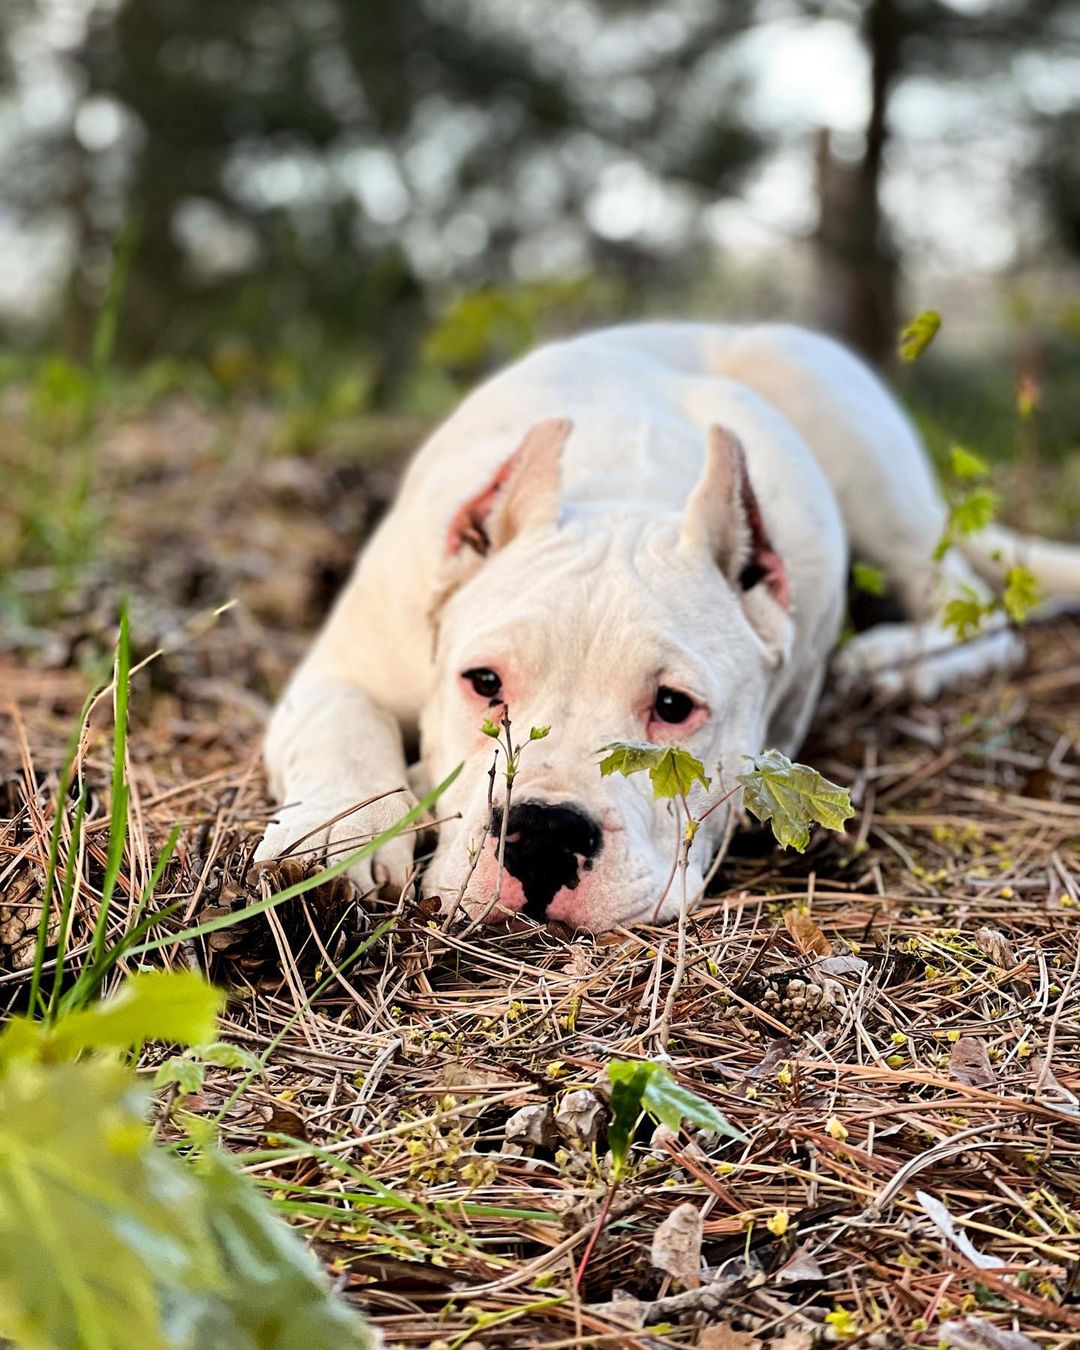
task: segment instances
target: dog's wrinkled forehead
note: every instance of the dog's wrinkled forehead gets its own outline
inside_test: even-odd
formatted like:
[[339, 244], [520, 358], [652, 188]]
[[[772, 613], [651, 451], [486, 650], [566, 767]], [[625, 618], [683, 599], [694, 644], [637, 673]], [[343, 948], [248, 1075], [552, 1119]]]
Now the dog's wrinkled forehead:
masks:
[[709, 561], [683, 555], [676, 547], [677, 522], [632, 515], [605, 520], [603, 528], [574, 519], [548, 532], [524, 536], [490, 559], [447, 603], [440, 617], [438, 656], [450, 665], [507, 658], [551, 677], [565, 675], [580, 685], [589, 679], [611, 686], [633, 681], [672, 665], [710, 669], [722, 678], [726, 670], [746, 675], [759, 646], [728, 583]]
[[745, 453], [737, 437], [720, 427], [711, 428], [701, 472], [681, 510], [658, 511], [654, 500], [631, 507], [604, 500], [564, 501], [561, 457], [574, 428], [567, 418], [551, 418], [534, 425], [484, 486], [455, 508], [447, 523], [444, 556], [430, 613], [438, 654], [446, 649], [439, 636], [486, 626], [496, 616], [532, 617], [535, 633], [555, 636], [564, 627], [568, 644], [551, 655], [556, 665], [564, 665], [578, 647], [592, 653], [607, 640], [614, 660], [620, 634], [665, 631], [677, 640], [700, 635], [709, 661], [722, 671], [733, 648], [747, 671], [782, 663], [791, 641], [790, 590], [783, 560], [775, 553], [748, 473]]

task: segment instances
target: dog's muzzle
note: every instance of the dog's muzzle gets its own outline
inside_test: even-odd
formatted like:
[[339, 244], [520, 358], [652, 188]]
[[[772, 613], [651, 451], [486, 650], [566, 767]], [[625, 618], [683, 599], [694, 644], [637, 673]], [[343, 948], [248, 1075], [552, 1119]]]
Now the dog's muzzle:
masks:
[[[511, 806], [507, 826], [504, 861], [506, 872], [520, 883], [525, 897], [524, 913], [542, 922], [554, 897], [563, 889], [573, 890], [578, 886], [582, 872], [591, 869], [603, 846], [601, 827], [587, 813], [573, 805], [548, 803], [540, 800], [527, 800]], [[494, 808], [491, 834], [497, 842], [502, 829], [502, 809]]]

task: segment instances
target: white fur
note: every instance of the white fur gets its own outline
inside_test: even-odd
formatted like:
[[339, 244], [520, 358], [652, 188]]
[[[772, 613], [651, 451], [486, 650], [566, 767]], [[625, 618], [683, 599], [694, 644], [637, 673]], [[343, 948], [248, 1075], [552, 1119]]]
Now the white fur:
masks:
[[[945, 682], [1006, 667], [1017, 659], [1020, 644], [1004, 629], [960, 647], [936, 623], [941, 601], [961, 583], [987, 593], [965, 558], [953, 550], [940, 568], [931, 561], [947, 515], [918, 437], [886, 389], [862, 363], [830, 339], [795, 328], [662, 324], [611, 329], [539, 349], [476, 390], [418, 451], [392, 509], [360, 557], [354, 575], [274, 714], [265, 745], [272, 789], [285, 804], [256, 856], [272, 858], [313, 828], [321, 845], [337, 851], [386, 826], [411, 798], [398, 794], [327, 827], [328, 819], [375, 794], [407, 783], [402, 734], [420, 728], [424, 776], [435, 783], [461, 760], [466, 768], [437, 810], [461, 818], [444, 825], [424, 887], [452, 904], [479, 856], [464, 902], [475, 912], [488, 907], [497, 874], [486, 806], [492, 747], [459, 677], [462, 670], [487, 665], [505, 672], [511, 719], [519, 739], [534, 725], [552, 725], [550, 737], [525, 747], [514, 798], [576, 803], [604, 824], [604, 846], [596, 867], [552, 905], [551, 916], [596, 929], [645, 918], [654, 910], [671, 869], [674, 824], [667, 804], [654, 802], [645, 779], [600, 778], [595, 750], [613, 739], [643, 739], [642, 712], [657, 681], [692, 690], [711, 713], [686, 742], [718, 782], [730, 784], [743, 756], [773, 745], [797, 751], [818, 698], [843, 617], [849, 551], [884, 570], [911, 621], [870, 631], [844, 648], [836, 663], [845, 681], [868, 680], [884, 691], [931, 695]], [[767, 531], [791, 581], [790, 611], [759, 586], [744, 592], [719, 570], [715, 548], [733, 526], [719, 503], [710, 521], [711, 477], [727, 485], [725, 464], [708, 458], [709, 431], [718, 425], [739, 439]], [[566, 442], [531, 452], [502, 496], [513, 503], [512, 528], [487, 557], [447, 552], [447, 526], [537, 424], [553, 417], [570, 421]], [[411, 837], [391, 843], [355, 878], [365, 888], [384, 876], [401, 885], [411, 862]], [[1058, 547], [1051, 560], [1059, 591], [1080, 594], [1080, 554]], [[694, 889], [726, 823], [717, 810], [695, 844]], [[669, 917], [678, 905], [672, 888], [660, 913]]]

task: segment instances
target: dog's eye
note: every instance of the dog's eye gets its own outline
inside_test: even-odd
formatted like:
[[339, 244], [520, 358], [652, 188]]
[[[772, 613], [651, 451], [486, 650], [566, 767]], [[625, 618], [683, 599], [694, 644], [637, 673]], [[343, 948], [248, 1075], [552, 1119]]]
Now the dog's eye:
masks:
[[659, 689], [654, 702], [653, 713], [660, 721], [671, 724], [684, 723], [694, 711], [695, 705], [692, 699], [684, 693], [665, 686]]
[[476, 694], [486, 699], [495, 699], [499, 694], [502, 687], [501, 677], [494, 671], [488, 668], [474, 668], [463, 672], [463, 678], [469, 683]]

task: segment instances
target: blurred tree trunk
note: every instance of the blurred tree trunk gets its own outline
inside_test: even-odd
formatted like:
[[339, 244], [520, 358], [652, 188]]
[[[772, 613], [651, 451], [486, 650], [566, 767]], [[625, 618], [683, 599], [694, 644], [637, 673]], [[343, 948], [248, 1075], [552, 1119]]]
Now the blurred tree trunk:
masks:
[[881, 181], [889, 137], [888, 103], [901, 69], [902, 20], [895, 0], [871, 0], [863, 19], [863, 36], [871, 59], [871, 106], [861, 160], [851, 165], [835, 157], [827, 130], [819, 133], [817, 157], [819, 221], [815, 239], [818, 261], [820, 321], [878, 365], [888, 364], [894, 354], [899, 312], [898, 298], [899, 270], [897, 254], [881, 204]]

